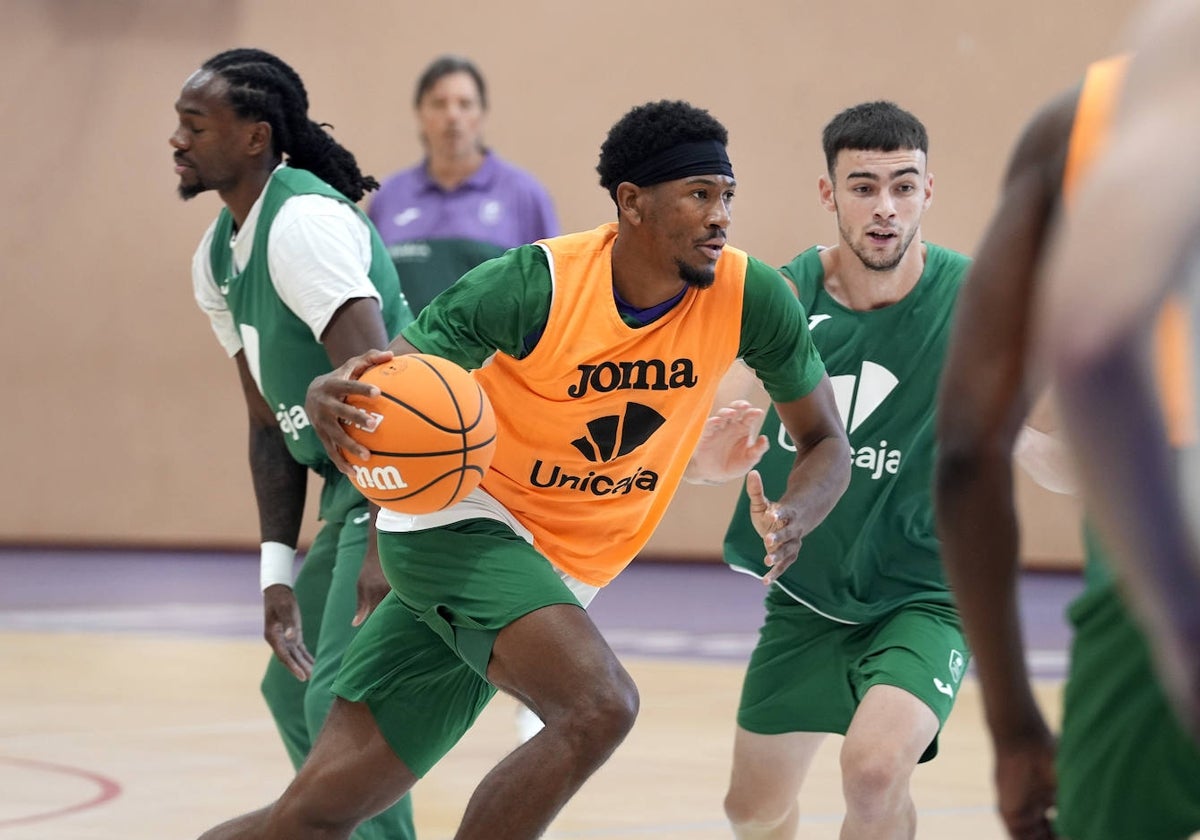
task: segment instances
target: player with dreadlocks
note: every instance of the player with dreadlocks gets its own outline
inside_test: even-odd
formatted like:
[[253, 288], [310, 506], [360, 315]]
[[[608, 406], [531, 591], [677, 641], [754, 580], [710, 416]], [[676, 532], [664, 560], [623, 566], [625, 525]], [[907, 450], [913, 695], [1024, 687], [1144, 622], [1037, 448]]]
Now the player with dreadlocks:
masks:
[[[353, 155], [308, 117], [308, 95], [296, 71], [275, 56], [257, 49], [235, 49], [213, 56], [188, 78], [176, 103], [179, 125], [170, 137], [182, 199], [214, 189], [225, 203], [196, 250], [192, 265], [194, 293], [223, 348], [235, 361], [249, 415], [249, 457], [262, 541], [260, 580], [263, 593], [265, 638], [274, 652], [261, 686], [294, 767], [301, 767], [333, 702], [330, 686], [356, 629], [389, 590], [377, 555], [373, 509], [329, 460], [304, 411], [305, 392], [313, 378], [374, 347], [384, 346], [412, 319], [391, 260], [374, 228], [354, 203], [378, 183], [362, 174]], [[319, 513], [323, 524], [293, 581], [293, 562], [303, 514], [308, 469], [324, 477]], [[411, 807], [407, 798], [358, 828], [355, 838], [414, 838]]]

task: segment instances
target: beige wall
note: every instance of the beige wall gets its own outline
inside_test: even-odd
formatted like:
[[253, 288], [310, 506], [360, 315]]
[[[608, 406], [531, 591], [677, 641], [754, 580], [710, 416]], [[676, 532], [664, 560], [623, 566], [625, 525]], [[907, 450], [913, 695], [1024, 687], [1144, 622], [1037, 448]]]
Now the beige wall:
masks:
[[[245, 457], [244, 413], [232, 363], [224, 358], [191, 300], [188, 267], [193, 246], [219, 205], [213, 194], [179, 203], [166, 138], [174, 127], [172, 104], [188, 73], [211, 54], [234, 45], [262, 46], [291, 61], [308, 84], [314, 119], [329, 122], [367, 171], [381, 176], [419, 156], [408, 102], [416, 74], [437, 52], [459, 51], [479, 61], [493, 89], [489, 142], [504, 155], [538, 173], [556, 198], [565, 229], [590, 227], [614, 214], [593, 173], [598, 147], [609, 125], [634, 103], [680, 97], [708, 108], [728, 126], [739, 186], [733, 242], [775, 264], [835, 232], [816, 200], [820, 127], [836, 110], [867, 98], [892, 98], [921, 116], [930, 129], [937, 198], [924, 226], [927, 239], [972, 251], [993, 205], [1004, 158], [1019, 126], [1037, 103], [1076, 79], [1086, 61], [1108, 53], [1135, 0], [1016, 0], [1006, 3], [755, 0], [740, 4], [702, 0], [611, 0], [605, 4], [517, 0], [499, 3], [267, 0], [0, 0], [0, 302], [0, 347], [5, 358], [3, 428], [4, 496], [0, 511], [0, 541], [241, 546], [258, 542]], [[650, 549], [659, 555], [714, 556], [735, 488], [684, 489]], [[1069, 560], [1079, 554], [1070, 506], [1023, 487], [1027, 556]]]

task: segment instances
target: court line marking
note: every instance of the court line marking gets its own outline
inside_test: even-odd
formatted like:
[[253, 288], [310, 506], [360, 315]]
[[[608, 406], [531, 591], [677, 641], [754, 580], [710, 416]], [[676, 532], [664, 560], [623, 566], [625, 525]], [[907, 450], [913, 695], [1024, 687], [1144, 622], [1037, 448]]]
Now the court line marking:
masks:
[[43, 822], [98, 807], [119, 797], [122, 793], [122, 787], [118, 782], [105, 776], [80, 768], [32, 759], [20, 758], [9, 756], [0, 756], [0, 763], [42, 771], [79, 777], [95, 784], [99, 789], [96, 795], [90, 799], [74, 805], [56, 808], [52, 810], [8, 819], [0, 819], [0, 829]]

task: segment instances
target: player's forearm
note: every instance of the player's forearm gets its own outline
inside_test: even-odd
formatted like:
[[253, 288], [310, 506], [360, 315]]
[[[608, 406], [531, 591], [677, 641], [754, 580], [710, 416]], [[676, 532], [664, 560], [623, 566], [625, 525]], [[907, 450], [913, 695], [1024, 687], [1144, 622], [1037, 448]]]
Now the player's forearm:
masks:
[[388, 345], [385, 349], [390, 351], [398, 356], [422, 352], [409, 342], [401, 335], [397, 335]]
[[249, 460], [260, 525], [261, 540], [295, 547], [298, 541], [303, 515], [307, 485], [307, 468], [292, 458], [278, 428], [259, 425], [251, 422], [249, 434]]
[[844, 434], [831, 434], [797, 450], [796, 460], [788, 478], [787, 489], [779, 501], [780, 505], [790, 509], [803, 534], [807, 534], [823, 521], [848, 487], [851, 473], [851, 450]]

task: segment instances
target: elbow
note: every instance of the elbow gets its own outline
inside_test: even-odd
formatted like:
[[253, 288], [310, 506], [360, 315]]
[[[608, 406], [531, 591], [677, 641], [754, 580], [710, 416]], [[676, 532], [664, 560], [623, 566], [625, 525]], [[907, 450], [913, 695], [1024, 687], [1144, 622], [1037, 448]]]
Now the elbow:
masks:
[[940, 507], [948, 506], [982, 482], [992, 479], [1005, 470], [1011, 470], [1011, 448], [979, 442], [964, 444], [946, 443], [939, 444], [934, 473], [934, 490], [936, 503]]
[[828, 439], [833, 450], [832, 455], [832, 462], [831, 479], [837, 488], [839, 495], [845, 491], [849, 486], [852, 474], [853, 452], [844, 429], [839, 426], [833, 434]]
[[970, 476], [977, 474], [980, 461], [978, 454], [964, 449], [949, 450], [945, 448], [937, 454], [934, 475], [934, 489], [936, 498], [939, 503], [954, 498], [969, 482]]

